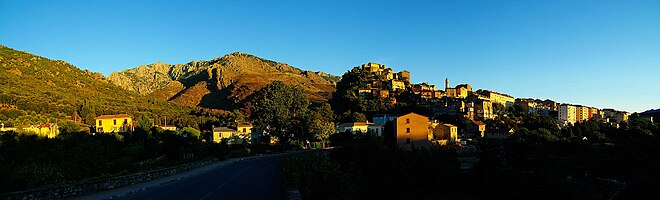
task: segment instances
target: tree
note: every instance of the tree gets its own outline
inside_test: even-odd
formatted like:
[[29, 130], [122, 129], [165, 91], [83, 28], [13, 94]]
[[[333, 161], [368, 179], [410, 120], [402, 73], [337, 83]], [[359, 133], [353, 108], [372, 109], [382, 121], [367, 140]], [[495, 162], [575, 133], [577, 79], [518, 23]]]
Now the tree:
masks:
[[79, 125], [72, 121], [66, 121], [64, 122], [59, 124], [59, 129], [61, 133], [73, 133], [80, 132], [82, 128]]
[[275, 81], [257, 92], [251, 112], [251, 116], [254, 122], [256, 127], [269, 133], [277, 137], [282, 141], [286, 141], [295, 134], [297, 130], [293, 129], [294, 121], [300, 121], [308, 112], [310, 103], [308, 99], [305, 95], [304, 90], [298, 87], [286, 84], [280, 81]]
[[335, 132], [335, 128], [333, 123], [331, 122], [323, 121], [320, 119], [316, 119], [311, 123], [310, 128], [310, 132], [314, 135], [314, 139], [321, 140], [323, 143], [323, 147], [325, 147], [325, 143], [326, 141], [330, 136], [332, 134]]
[[202, 133], [198, 130], [191, 127], [184, 127], [179, 133], [179, 135], [186, 135], [191, 138], [199, 138], [201, 134]]
[[142, 131], [147, 132], [153, 127], [153, 123], [152, 122], [145, 114], [140, 114], [136, 119], [137, 124], [137, 128]]
[[85, 100], [83, 104], [80, 109], [80, 113], [78, 113], [82, 116], [85, 116], [85, 123], [89, 125], [93, 125], [95, 123], [95, 119], [96, 115], [95, 110], [91, 104], [91, 103]]
[[348, 111], [342, 114], [342, 120], [339, 121], [343, 122], [366, 122], [367, 120], [365, 115], [361, 113], [357, 112]]

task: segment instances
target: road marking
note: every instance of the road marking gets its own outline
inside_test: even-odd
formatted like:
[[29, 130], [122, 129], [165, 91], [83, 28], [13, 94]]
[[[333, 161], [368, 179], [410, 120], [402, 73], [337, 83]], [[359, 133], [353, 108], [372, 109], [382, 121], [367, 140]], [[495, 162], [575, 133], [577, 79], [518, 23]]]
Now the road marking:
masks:
[[212, 192], [209, 192], [209, 193], [202, 197], [200, 200], [202, 200], [206, 198], [212, 194]]
[[215, 189], [218, 190], [228, 183], [230, 181], [234, 179], [239, 175], [248, 169], [250, 167], [247, 167], [243, 169], [237, 173], [228, 180], [226, 181], [222, 184]]
[[227, 180], [226, 182], [217, 187], [216, 190], [221, 188], [222, 187], [229, 182]]

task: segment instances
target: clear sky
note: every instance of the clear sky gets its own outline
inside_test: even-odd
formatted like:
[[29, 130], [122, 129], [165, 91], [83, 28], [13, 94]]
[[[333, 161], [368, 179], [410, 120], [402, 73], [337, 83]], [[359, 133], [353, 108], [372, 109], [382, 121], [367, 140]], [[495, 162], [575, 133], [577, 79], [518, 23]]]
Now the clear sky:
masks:
[[0, 0], [0, 44], [53, 59], [64, 60], [79, 67], [108, 75], [113, 72], [159, 61], [169, 63], [186, 63], [193, 60], [207, 60], [237, 51], [245, 52], [300, 68], [340, 75], [354, 66], [369, 62], [377, 62], [399, 70], [408, 69], [414, 82], [428, 82], [443, 86], [445, 77], [450, 78], [450, 84], [469, 83], [475, 88], [491, 89], [518, 97], [550, 98], [556, 101], [637, 112], [660, 107], [660, 1], [601, 0], [537, 1], [347, 1], [333, 0], [321, 1], [287, 0], [259, 1], [184, 1], [180, 2], [158, 1], [52, 1]]

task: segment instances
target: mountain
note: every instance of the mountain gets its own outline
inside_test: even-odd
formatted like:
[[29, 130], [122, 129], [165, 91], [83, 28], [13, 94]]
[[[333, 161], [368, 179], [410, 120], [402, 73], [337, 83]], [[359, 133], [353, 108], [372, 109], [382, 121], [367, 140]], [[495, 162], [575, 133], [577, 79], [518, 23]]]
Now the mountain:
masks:
[[227, 110], [246, 108], [249, 104], [249, 98], [252, 94], [273, 81], [277, 80], [302, 87], [313, 101], [325, 101], [330, 98], [339, 77], [321, 72], [315, 72], [299, 69], [286, 64], [264, 59], [250, 54], [236, 52], [207, 61], [194, 61], [184, 64], [168, 64], [159, 62], [109, 74], [108, 80], [118, 86], [141, 95], [170, 101], [182, 105]]
[[[53, 118], [60, 118], [73, 115], [75, 111], [83, 117], [89, 117], [93, 120], [94, 116], [105, 114], [127, 113], [131, 114], [144, 113], [155, 115], [170, 115], [174, 116], [185, 115], [192, 110], [189, 108], [151, 97], [142, 96], [130, 91], [125, 90], [109, 82], [103, 75], [78, 68], [64, 61], [58, 60], [52, 60], [25, 52], [16, 50], [0, 45], [0, 89], [0, 103], [4, 111], [11, 113], [11, 109], [16, 109], [35, 114], [47, 115]], [[6, 120], [17, 117], [0, 111], [0, 120]]]
[[660, 109], [652, 109], [645, 111], [639, 114], [660, 114]]

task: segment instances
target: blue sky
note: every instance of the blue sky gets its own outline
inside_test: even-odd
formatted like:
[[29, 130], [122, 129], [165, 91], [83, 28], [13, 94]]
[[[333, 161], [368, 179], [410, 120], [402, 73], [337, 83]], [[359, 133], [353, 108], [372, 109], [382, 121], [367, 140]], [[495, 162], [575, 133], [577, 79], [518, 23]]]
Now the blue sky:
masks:
[[0, 1], [0, 44], [50, 58], [64, 60], [79, 67], [108, 75], [112, 72], [159, 61], [169, 63], [186, 63], [193, 60], [207, 60], [237, 51], [245, 52], [305, 69], [341, 75], [352, 67], [368, 62], [385, 64], [397, 70], [408, 69], [411, 73], [413, 82], [429, 82], [442, 86], [446, 76], [452, 85], [469, 82], [475, 88], [489, 89], [520, 97], [548, 98], [562, 102], [632, 111], [642, 111], [660, 106], [660, 1], [468, 1], [285, 1], [182, 1]]

